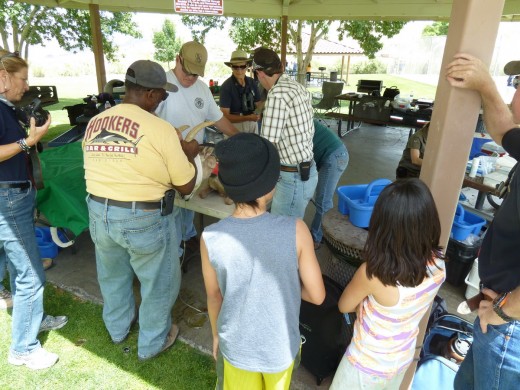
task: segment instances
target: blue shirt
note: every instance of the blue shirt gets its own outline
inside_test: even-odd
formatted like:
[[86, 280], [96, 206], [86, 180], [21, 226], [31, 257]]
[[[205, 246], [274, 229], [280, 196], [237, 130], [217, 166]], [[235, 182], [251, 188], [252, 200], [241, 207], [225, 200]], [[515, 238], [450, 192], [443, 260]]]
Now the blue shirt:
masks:
[[241, 86], [234, 76], [231, 76], [223, 83], [220, 89], [220, 107], [230, 109], [230, 113], [238, 115], [244, 113], [242, 109], [242, 97], [244, 93], [253, 95], [253, 101], [256, 103], [260, 101], [260, 94], [256, 82], [252, 78], [245, 76], [245, 86]]
[[[13, 143], [25, 137], [25, 132], [19, 123], [17, 119], [14, 106], [10, 106], [2, 99], [0, 99], [0, 145], [5, 145]], [[28, 157], [26, 153], [21, 152], [4, 161], [0, 162], [0, 182], [13, 181], [25, 181], [29, 180], [28, 167]]]

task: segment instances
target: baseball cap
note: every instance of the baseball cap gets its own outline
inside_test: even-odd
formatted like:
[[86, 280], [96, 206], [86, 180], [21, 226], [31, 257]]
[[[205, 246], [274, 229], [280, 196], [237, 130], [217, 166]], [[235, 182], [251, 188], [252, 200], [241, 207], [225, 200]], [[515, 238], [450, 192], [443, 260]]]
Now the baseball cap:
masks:
[[179, 88], [175, 85], [167, 82], [165, 71], [158, 63], [148, 60], [138, 60], [131, 64], [126, 73], [125, 79], [133, 83], [142, 87], [156, 89], [162, 88], [170, 92], [177, 92]]
[[504, 69], [504, 73], [507, 75], [519, 75], [520, 73], [520, 61], [511, 61], [505, 65]]
[[204, 72], [206, 63], [208, 57], [206, 48], [201, 44], [195, 41], [191, 41], [183, 44], [180, 50], [179, 54], [182, 59], [183, 65], [187, 72], [201, 76], [204, 76]]
[[253, 70], [259, 69], [263, 70], [267, 72], [271, 72], [275, 73], [277, 72], [281, 72], [281, 62], [280, 58], [277, 53], [270, 49], [264, 47], [260, 47], [255, 49], [253, 59]]

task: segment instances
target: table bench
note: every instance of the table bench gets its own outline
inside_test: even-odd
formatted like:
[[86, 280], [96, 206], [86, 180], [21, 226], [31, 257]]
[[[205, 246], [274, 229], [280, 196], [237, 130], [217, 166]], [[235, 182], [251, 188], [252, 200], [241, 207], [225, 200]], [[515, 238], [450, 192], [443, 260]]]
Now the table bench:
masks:
[[[398, 112], [391, 114], [387, 120], [380, 120], [372, 118], [360, 117], [354, 115], [354, 108], [362, 99], [359, 94], [351, 93], [346, 93], [336, 96], [337, 101], [338, 100], [348, 101], [348, 113], [332, 112], [328, 112], [324, 114], [327, 117], [339, 120], [338, 121], [338, 136], [342, 137], [350, 131], [360, 127], [360, 123], [362, 122], [375, 125], [409, 127], [410, 129], [410, 136], [418, 128], [420, 128], [431, 119], [424, 117], [425, 118], [417, 117], [413, 122], [405, 121], [405, 115], [401, 115]], [[342, 121], [347, 121], [347, 128], [345, 132], [342, 131]]]

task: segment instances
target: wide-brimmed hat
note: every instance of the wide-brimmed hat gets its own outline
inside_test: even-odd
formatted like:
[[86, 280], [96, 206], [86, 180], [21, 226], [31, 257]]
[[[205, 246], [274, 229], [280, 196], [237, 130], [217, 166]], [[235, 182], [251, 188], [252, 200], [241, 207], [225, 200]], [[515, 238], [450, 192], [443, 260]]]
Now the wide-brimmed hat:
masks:
[[280, 160], [278, 151], [270, 141], [252, 133], [240, 133], [216, 144], [215, 153], [219, 163], [219, 169], [218, 176], [228, 196], [235, 202], [242, 203], [258, 199], [273, 190], [279, 178], [280, 172]]
[[520, 61], [511, 61], [505, 65], [504, 69], [504, 73], [507, 75], [519, 75], [520, 73]]
[[245, 61], [246, 65], [250, 65], [252, 61], [252, 57], [250, 59], [248, 53], [242, 50], [236, 50], [232, 52], [230, 61], [223, 63], [229, 67], [236, 63], [241, 63]]

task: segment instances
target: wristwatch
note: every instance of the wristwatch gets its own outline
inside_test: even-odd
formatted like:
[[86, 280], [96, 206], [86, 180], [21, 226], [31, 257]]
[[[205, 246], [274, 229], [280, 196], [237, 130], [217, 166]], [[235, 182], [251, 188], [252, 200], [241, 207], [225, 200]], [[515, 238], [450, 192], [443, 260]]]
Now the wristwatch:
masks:
[[503, 320], [507, 322], [517, 321], [516, 320], [516, 319], [509, 316], [504, 312], [502, 308], [505, 304], [509, 296], [510, 292], [506, 292], [497, 296], [493, 301], [493, 309], [496, 314]]

